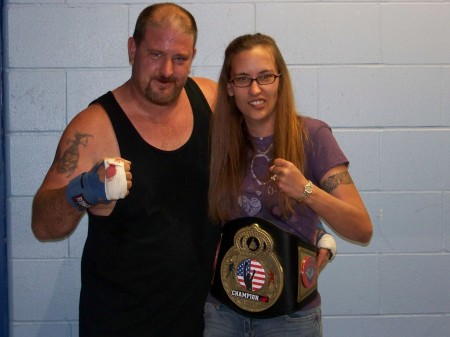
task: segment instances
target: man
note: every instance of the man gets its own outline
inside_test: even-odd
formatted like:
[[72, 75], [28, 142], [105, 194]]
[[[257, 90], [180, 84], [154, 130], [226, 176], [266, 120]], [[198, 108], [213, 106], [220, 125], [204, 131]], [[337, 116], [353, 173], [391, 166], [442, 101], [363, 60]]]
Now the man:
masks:
[[203, 322], [203, 306], [208, 291], [215, 248], [217, 244], [217, 228], [207, 222], [208, 146], [209, 120], [216, 93], [216, 83], [202, 78], [188, 78], [196, 49], [197, 26], [191, 14], [173, 3], [152, 5], [143, 10], [137, 21], [134, 35], [128, 41], [129, 60], [132, 66], [132, 77], [121, 86], [99, 98], [72, 120], [61, 137], [53, 163], [34, 199], [33, 205], [32, 228], [37, 238], [44, 240], [64, 238], [73, 231], [86, 211], [89, 217], [89, 228], [82, 259], [82, 283], [80, 299], [80, 337], [202, 336]]

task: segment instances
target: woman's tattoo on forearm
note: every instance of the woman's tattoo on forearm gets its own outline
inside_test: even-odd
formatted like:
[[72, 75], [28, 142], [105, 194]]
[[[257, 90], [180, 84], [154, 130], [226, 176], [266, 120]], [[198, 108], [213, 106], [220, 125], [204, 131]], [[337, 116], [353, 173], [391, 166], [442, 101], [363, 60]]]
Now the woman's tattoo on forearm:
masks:
[[75, 131], [73, 139], [68, 140], [69, 147], [60, 155], [59, 150], [55, 158], [54, 165], [58, 173], [67, 174], [67, 177], [71, 176], [77, 167], [79, 159], [79, 146], [81, 145], [87, 148], [89, 138], [93, 138], [93, 135], [82, 133]]
[[344, 171], [339, 173], [338, 173], [331, 176], [326, 179], [323, 185], [323, 188], [326, 192], [331, 193], [338, 185], [343, 184], [353, 184], [353, 181], [348, 171]]

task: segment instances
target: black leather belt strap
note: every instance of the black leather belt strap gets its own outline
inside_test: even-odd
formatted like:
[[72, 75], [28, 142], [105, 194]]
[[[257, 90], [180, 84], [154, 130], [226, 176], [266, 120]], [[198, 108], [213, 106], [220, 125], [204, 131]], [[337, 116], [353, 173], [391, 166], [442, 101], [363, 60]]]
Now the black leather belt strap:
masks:
[[235, 311], [247, 317], [262, 318], [269, 318], [287, 314], [299, 310], [313, 299], [317, 293], [317, 276], [316, 267], [317, 247], [301, 241], [298, 237], [283, 230], [271, 223], [263, 219], [255, 217], [246, 217], [232, 220], [223, 226], [221, 242], [216, 261], [214, 277], [212, 282], [211, 293], [214, 297]]

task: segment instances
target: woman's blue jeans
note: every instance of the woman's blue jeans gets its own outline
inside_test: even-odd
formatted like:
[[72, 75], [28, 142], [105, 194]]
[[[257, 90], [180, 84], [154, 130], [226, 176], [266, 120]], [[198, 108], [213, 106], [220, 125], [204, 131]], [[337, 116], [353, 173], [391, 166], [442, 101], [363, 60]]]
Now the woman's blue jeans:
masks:
[[205, 305], [205, 328], [204, 337], [322, 337], [322, 328], [321, 311], [320, 306], [309, 310], [295, 312], [288, 315], [265, 319], [255, 319], [242, 316], [222, 304], [214, 304], [207, 302]]

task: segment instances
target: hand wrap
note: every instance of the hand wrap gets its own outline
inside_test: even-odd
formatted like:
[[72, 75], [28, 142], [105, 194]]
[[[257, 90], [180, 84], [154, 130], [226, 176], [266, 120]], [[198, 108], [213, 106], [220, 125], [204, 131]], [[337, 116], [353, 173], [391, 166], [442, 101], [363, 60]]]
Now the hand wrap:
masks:
[[324, 233], [320, 238], [317, 244], [317, 248], [324, 248], [330, 250], [331, 255], [330, 256], [329, 261], [333, 260], [335, 256], [337, 251], [336, 247], [336, 243], [334, 237], [328, 233]]
[[[127, 190], [127, 183], [125, 174], [123, 161], [114, 159], [106, 159], [103, 161], [96, 165], [91, 171], [83, 173], [71, 180], [65, 192], [67, 201], [74, 207], [81, 211], [88, 209], [100, 203], [108, 204], [112, 200], [116, 200], [125, 197]], [[105, 166], [105, 182], [101, 181], [97, 172], [97, 171], [101, 164]]]
[[109, 200], [116, 200], [121, 199], [125, 197], [127, 193], [127, 182], [125, 173], [124, 164], [123, 160], [111, 158], [104, 159], [105, 171], [105, 186], [106, 198]]

